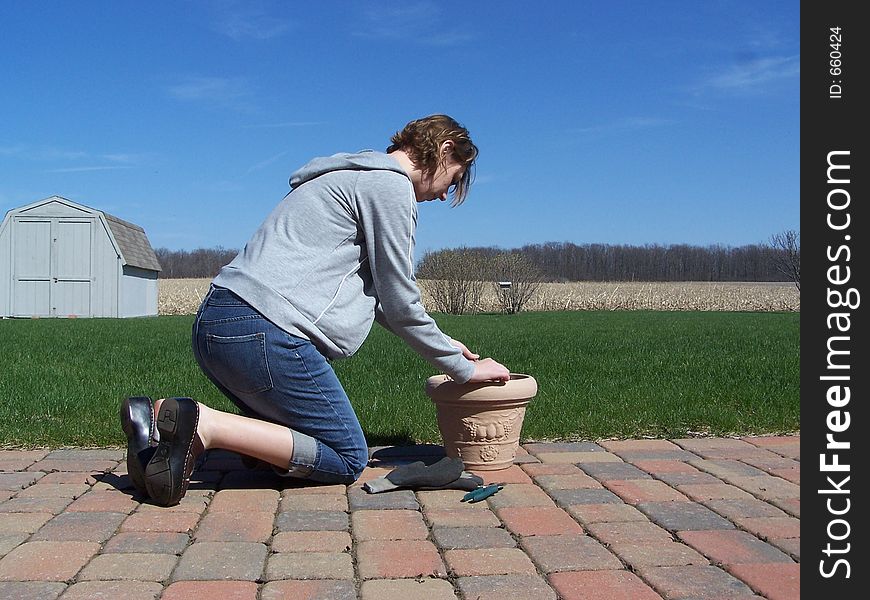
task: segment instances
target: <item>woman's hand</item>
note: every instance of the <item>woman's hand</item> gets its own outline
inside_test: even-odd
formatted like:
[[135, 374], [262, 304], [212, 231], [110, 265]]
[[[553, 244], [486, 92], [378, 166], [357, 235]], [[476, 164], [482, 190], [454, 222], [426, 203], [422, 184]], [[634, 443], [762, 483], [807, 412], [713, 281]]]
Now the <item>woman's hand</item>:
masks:
[[510, 381], [510, 373], [507, 368], [491, 358], [485, 358], [474, 362], [475, 370], [468, 382], [473, 383], [491, 381]]
[[458, 341], [451, 338], [451, 344], [456, 347], [462, 350], [464, 357], [469, 360], [474, 361], [478, 360], [480, 358], [479, 354], [474, 353], [469, 350], [463, 343]]

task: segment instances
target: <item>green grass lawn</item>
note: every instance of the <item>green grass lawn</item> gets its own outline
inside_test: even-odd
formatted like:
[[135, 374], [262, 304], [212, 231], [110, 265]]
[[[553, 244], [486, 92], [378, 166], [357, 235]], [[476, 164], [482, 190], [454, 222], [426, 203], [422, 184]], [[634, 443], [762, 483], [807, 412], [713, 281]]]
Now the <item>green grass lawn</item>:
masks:
[[[522, 440], [587, 439], [646, 436], [678, 437], [699, 431], [717, 435], [786, 432], [799, 430], [799, 313], [651, 312], [571, 312], [526, 313], [514, 315], [435, 316], [444, 330], [484, 356], [492, 356], [514, 371], [535, 376], [540, 391], [529, 406], [522, 432]], [[123, 396], [147, 395], [153, 398], [185, 394], [219, 409], [234, 409], [200, 372], [190, 350], [191, 315], [134, 319], [0, 320], [0, 444], [7, 446], [119, 446], [124, 442], [116, 411]], [[439, 441], [434, 407], [422, 390], [426, 378], [436, 372], [398, 339], [376, 325], [359, 355], [333, 364], [353, 402], [370, 445]]]

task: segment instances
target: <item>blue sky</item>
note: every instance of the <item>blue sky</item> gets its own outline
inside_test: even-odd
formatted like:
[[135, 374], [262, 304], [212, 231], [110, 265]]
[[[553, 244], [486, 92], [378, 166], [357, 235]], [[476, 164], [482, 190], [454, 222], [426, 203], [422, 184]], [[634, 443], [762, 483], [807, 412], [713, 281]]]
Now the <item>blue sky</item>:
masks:
[[476, 181], [465, 204], [452, 210], [446, 202], [420, 206], [417, 252], [461, 245], [515, 247], [528, 243], [685, 244], [736, 246], [767, 242], [772, 234], [799, 227], [799, 1], [600, 0], [544, 2], [365, 1], [100, 1], [86, 2], [7, 0], [0, 5], [0, 213], [57, 194], [143, 226], [155, 248], [241, 247], [287, 190], [290, 173], [313, 157], [366, 148], [385, 149], [390, 135], [412, 118], [443, 111], [466, 125], [481, 150]]

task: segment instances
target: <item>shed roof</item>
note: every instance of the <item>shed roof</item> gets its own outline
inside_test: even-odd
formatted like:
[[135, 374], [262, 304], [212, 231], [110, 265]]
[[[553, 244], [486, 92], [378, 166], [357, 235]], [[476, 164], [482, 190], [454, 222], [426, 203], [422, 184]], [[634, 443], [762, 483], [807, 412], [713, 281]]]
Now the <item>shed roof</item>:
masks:
[[149, 270], [161, 271], [161, 267], [154, 251], [147, 237], [143, 228], [123, 220], [108, 213], [103, 213], [121, 251], [122, 257], [127, 265]]

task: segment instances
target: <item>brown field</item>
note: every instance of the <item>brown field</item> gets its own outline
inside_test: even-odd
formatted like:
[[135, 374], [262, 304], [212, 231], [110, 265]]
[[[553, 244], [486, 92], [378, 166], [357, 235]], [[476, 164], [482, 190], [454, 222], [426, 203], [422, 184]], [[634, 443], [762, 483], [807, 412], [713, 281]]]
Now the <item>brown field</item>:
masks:
[[[767, 283], [745, 282], [720, 283], [706, 282], [573, 282], [543, 284], [523, 309], [534, 311], [567, 310], [646, 310], [685, 311], [800, 311], [800, 294], [792, 283]], [[161, 279], [159, 283], [158, 312], [162, 315], [194, 314], [208, 289], [210, 279]], [[499, 312], [494, 291], [488, 285], [479, 309], [483, 312]], [[420, 281], [425, 306], [428, 298], [426, 287], [436, 282]]]

